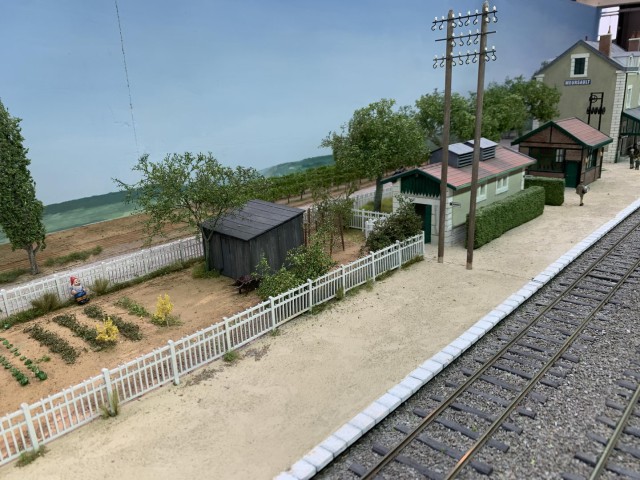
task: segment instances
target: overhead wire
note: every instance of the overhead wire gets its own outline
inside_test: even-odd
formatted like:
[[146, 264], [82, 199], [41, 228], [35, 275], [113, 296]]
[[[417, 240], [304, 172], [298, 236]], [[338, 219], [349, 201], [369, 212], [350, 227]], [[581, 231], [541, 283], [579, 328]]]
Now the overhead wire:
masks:
[[132, 126], [136, 148], [136, 152], [138, 157], [140, 156], [139, 148], [136, 129], [133, 108], [131, 91], [126, 58], [121, 24], [117, 0], [114, 0], [117, 18], [120, 37], [124, 68], [125, 72], [126, 81], [128, 92], [130, 109]]

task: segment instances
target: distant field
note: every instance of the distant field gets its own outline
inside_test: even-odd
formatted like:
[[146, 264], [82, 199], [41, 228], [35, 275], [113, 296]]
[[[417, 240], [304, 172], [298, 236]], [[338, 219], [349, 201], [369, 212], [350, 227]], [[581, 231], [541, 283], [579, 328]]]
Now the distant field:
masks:
[[[56, 208], [53, 213], [47, 213], [46, 207], [43, 220], [47, 233], [52, 233], [89, 224], [120, 218], [130, 215], [134, 211], [134, 206], [126, 204], [123, 200], [116, 201], [112, 198], [105, 198], [105, 203], [101, 205], [95, 204], [96, 197], [91, 197], [92, 200], [87, 207], [77, 206], [76, 208], [62, 209]], [[0, 229], [0, 244], [8, 243], [8, 239]], [[81, 204], [83, 199], [73, 201], [64, 203], [72, 203]], [[102, 197], [108, 197], [113, 194], [107, 194]]]
[[[105, 194], [82, 198], [45, 206], [43, 220], [47, 233], [52, 233], [94, 223], [116, 219], [130, 215], [134, 210], [134, 206], [125, 202], [125, 192], [112, 192]], [[278, 176], [302, 171], [312, 168], [333, 164], [333, 159], [331, 155], [326, 155], [303, 159], [299, 161], [280, 164], [260, 171], [265, 176]], [[8, 243], [8, 240], [0, 228], [0, 244]]]

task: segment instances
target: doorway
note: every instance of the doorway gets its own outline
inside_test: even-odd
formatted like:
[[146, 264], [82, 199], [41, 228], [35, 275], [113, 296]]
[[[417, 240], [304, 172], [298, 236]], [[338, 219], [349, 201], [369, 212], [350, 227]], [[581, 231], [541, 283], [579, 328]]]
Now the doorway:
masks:
[[566, 162], [565, 181], [565, 186], [567, 187], [574, 188], [578, 185], [580, 165], [578, 162]]
[[416, 213], [422, 218], [422, 228], [424, 232], [424, 243], [431, 243], [431, 227], [432, 207], [431, 205], [421, 204], [414, 203], [414, 209]]

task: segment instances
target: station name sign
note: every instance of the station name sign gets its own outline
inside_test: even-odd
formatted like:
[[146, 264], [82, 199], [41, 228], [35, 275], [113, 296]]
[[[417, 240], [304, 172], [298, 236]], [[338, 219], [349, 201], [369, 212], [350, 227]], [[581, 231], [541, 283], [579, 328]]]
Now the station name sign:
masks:
[[584, 85], [590, 85], [591, 83], [591, 79], [573, 79], [569, 80], [565, 80], [564, 83], [565, 86]]

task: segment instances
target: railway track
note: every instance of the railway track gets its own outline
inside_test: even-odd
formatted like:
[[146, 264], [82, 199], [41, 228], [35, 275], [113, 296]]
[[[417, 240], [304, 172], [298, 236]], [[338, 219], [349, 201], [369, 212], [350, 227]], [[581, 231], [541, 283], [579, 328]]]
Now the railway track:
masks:
[[[562, 475], [565, 479], [593, 478], [612, 472], [640, 479], [640, 410], [637, 406], [639, 393], [640, 369], [638, 338], [629, 329], [638, 321], [632, 313], [627, 326], [611, 322], [615, 316], [628, 317], [640, 304], [640, 213], [636, 212], [599, 241], [435, 378], [321, 472], [317, 478], [430, 478], [558, 478]], [[582, 409], [587, 397], [596, 408], [598, 403], [608, 411], [590, 418], [587, 414], [574, 418], [557, 418], [562, 403]], [[557, 434], [549, 442], [551, 453], [561, 449], [562, 462], [536, 450], [546, 429]], [[609, 385], [597, 395], [584, 396], [578, 380], [589, 382], [591, 376], [597, 376], [592, 383]], [[618, 397], [626, 402], [603, 398], [614, 390], [622, 392]], [[619, 371], [619, 362], [627, 356], [628, 368]], [[517, 471], [526, 472], [525, 477], [513, 474]], [[522, 458], [530, 458], [527, 466]], [[542, 470], [538, 476], [530, 472]]]

